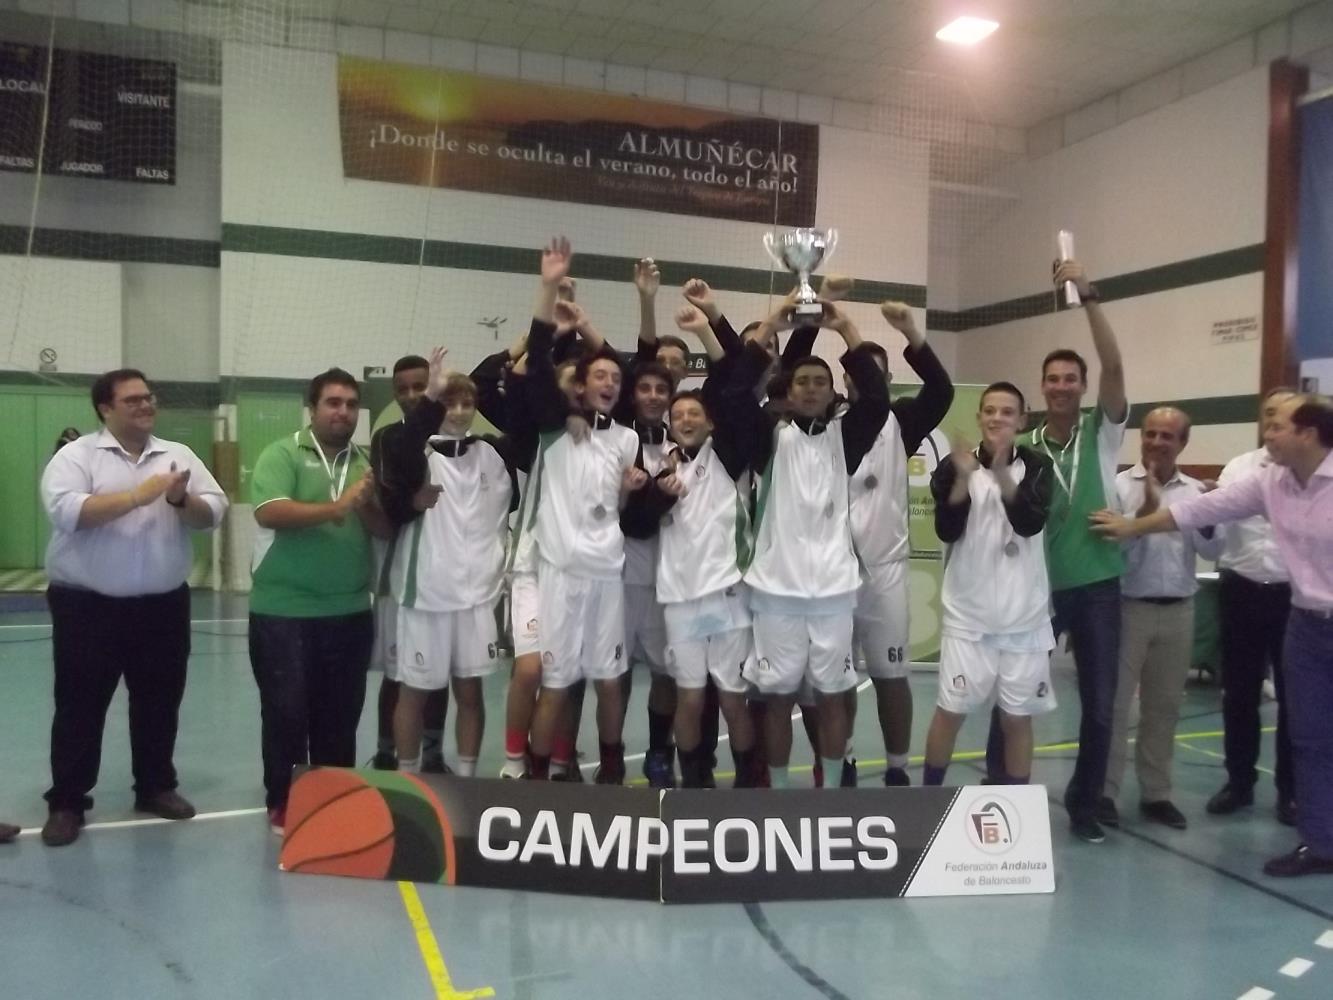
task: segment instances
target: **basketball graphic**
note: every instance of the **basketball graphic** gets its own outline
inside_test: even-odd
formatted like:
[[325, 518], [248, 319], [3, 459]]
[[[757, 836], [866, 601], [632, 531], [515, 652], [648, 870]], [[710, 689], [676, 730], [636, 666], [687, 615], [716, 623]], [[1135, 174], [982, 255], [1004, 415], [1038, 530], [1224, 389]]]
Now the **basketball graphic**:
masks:
[[328, 769], [309, 771], [293, 786], [289, 800], [287, 831], [280, 857], [280, 868], [291, 871], [375, 878], [384, 878], [394, 851], [394, 820], [383, 797], [354, 772]]
[[435, 792], [417, 776], [398, 772], [317, 768], [301, 773], [292, 784], [287, 813], [286, 832], [278, 867], [292, 872], [453, 884], [456, 880], [456, 855], [452, 826]]

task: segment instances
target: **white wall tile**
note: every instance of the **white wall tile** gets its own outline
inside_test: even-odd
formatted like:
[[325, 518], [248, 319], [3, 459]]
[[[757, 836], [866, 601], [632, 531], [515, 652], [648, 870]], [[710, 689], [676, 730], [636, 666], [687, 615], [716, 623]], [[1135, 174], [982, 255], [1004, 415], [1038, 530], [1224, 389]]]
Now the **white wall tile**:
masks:
[[1034, 158], [1044, 156], [1061, 148], [1064, 143], [1064, 120], [1057, 116], [1028, 129], [1026, 135], [1028, 156]]
[[1186, 95], [1198, 93], [1248, 70], [1254, 65], [1254, 36], [1249, 35], [1214, 50], [1182, 65], [1182, 90]]
[[1177, 67], [1142, 81], [1124, 89], [1118, 94], [1118, 121], [1123, 122], [1168, 104], [1182, 96], [1182, 71]]
[[727, 84], [723, 81], [707, 77], [688, 75], [686, 79], [686, 90], [685, 101], [690, 104], [708, 107], [723, 108], [727, 107]]
[[1094, 102], [1064, 116], [1064, 137], [1066, 143], [1072, 144], [1113, 127], [1117, 124], [1117, 96], [1113, 94], [1098, 101]]
[[388, 61], [420, 65], [431, 65], [431, 47], [432, 39], [426, 35], [394, 30], [386, 30], [384, 34], [384, 58]]
[[523, 51], [520, 54], [520, 75], [522, 79], [554, 84], [563, 84], [564, 57], [556, 53]]
[[677, 102], [683, 102], [685, 98], [685, 74], [667, 70], [648, 69], [646, 76], [647, 95], [653, 99]]
[[1287, 56], [1289, 52], [1291, 22], [1289, 18], [1282, 18], [1262, 28], [1256, 33], [1256, 64], [1265, 64]]
[[793, 91], [766, 87], [763, 92], [762, 101], [762, 107], [764, 114], [774, 117], [786, 119], [795, 119], [798, 109], [798, 101], [797, 94]]
[[459, 39], [432, 37], [431, 50], [431, 63], [442, 68], [468, 72], [476, 71], [477, 64], [477, 46], [475, 42]]
[[646, 92], [646, 69], [640, 66], [630, 66], [613, 63], [606, 64], [605, 89], [610, 92], [639, 96], [643, 96]]
[[1333, 45], [1333, 3], [1325, 2], [1295, 11], [1291, 16], [1291, 56], [1298, 57], [1318, 50]]
[[833, 103], [833, 124], [842, 127], [859, 130], [870, 130], [871, 105], [863, 102], [837, 99]]
[[131, 0], [131, 24], [151, 30], [179, 32], [184, 30], [184, 11], [180, 0]]
[[479, 43], [477, 47], [477, 72], [488, 75], [515, 78], [519, 76], [519, 50], [508, 47]]
[[579, 87], [596, 90], [605, 90], [605, 79], [606, 71], [604, 62], [566, 56], [564, 70], [564, 83], [569, 86]]
[[383, 30], [375, 28], [340, 24], [336, 28], [336, 45], [337, 51], [344, 54], [379, 60], [384, 58], [384, 47]]
[[798, 94], [796, 118], [800, 121], [813, 123], [826, 124], [831, 123], [833, 118], [833, 98], [817, 95]]
[[727, 105], [731, 110], [743, 112], [756, 113], [761, 112], [761, 87], [732, 81], [728, 85], [728, 101]]
[[130, 7], [129, 0], [75, 0], [76, 17], [80, 20], [112, 24], [128, 25], [130, 21]]

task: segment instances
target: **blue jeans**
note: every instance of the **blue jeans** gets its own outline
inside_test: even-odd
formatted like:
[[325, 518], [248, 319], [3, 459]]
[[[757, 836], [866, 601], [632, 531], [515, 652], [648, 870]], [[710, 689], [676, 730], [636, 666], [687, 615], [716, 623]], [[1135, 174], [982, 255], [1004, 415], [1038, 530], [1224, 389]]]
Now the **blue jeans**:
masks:
[[[1082, 709], [1077, 760], [1063, 799], [1071, 819], [1091, 818], [1103, 793], [1112, 737], [1112, 726], [1119, 667], [1121, 613], [1120, 580], [1112, 579], [1052, 592], [1053, 628], [1057, 637], [1066, 631], [1071, 637]], [[997, 710], [993, 714], [987, 749], [987, 769], [992, 780], [1003, 780], [1004, 768], [1003, 737]]]
[[1284, 653], [1289, 731], [1292, 747], [1299, 833], [1303, 842], [1320, 858], [1333, 858], [1333, 725], [1329, 724], [1333, 716], [1333, 621], [1293, 607], [1288, 621]]

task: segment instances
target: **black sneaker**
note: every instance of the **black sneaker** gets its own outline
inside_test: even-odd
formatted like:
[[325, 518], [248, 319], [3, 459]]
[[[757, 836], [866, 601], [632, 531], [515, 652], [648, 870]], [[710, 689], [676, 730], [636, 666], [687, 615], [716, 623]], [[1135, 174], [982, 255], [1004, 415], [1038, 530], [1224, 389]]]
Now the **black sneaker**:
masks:
[[1306, 845], [1301, 844], [1292, 852], [1272, 859], [1265, 863], [1263, 870], [1265, 874], [1274, 877], [1296, 877], [1315, 874], [1333, 874], [1333, 859], [1321, 858], [1314, 855]]
[[883, 780], [884, 785], [888, 787], [909, 787], [911, 784], [910, 776], [904, 768], [891, 767], [886, 770]]
[[442, 755], [423, 758], [420, 769], [422, 773], [448, 775], [453, 774], [452, 770], [448, 767]]
[[1071, 817], [1070, 828], [1073, 835], [1081, 841], [1092, 844], [1099, 844], [1105, 841], [1105, 833], [1100, 823], [1094, 817], [1085, 817], [1077, 818]]
[[677, 787], [673, 764], [672, 753], [664, 748], [657, 750], [649, 750], [645, 756], [642, 771], [650, 787], [657, 789], [668, 789]]
[[1150, 821], [1164, 825], [1177, 830], [1187, 829], [1188, 825], [1187, 819], [1174, 804], [1167, 800], [1140, 802], [1140, 812], [1142, 816]]
[[381, 750], [376, 752], [370, 763], [371, 769], [391, 771], [397, 770], [398, 765], [395, 751]]
[[1236, 812], [1242, 808], [1252, 806], [1254, 799], [1252, 788], [1242, 788], [1229, 782], [1209, 799], [1205, 807], [1208, 814], [1215, 815], [1228, 815]]
[[858, 772], [855, 759], [843, 758], [839, 786], [839, 787], [848, 788], [853, 788], [857, 787]]
[[1120, 828], [1120, 819], [1115, 801], [1109, 797], [1103, 796], [1099, 801], [1095, 813], [1096, 821], [1104, 827]]

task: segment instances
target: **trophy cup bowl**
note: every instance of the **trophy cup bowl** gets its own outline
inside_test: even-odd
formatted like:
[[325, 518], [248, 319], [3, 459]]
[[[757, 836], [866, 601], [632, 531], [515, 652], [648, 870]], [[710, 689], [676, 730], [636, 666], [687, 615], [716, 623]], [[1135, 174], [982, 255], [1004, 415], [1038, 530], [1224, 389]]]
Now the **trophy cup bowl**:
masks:
[[832, 254], [837, 242], [837, 231], [833, 229], [799, 228], [779, 235], [769, 232], [764, 234], [763, 241], [766, 251], [775, 263], [797, 275], [799, 281], [793, 313], [797, 320], [822, 317], [823, 309], [810, 282], [810, 274]]

